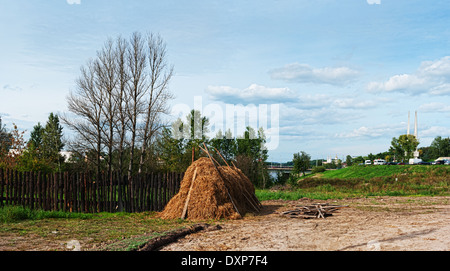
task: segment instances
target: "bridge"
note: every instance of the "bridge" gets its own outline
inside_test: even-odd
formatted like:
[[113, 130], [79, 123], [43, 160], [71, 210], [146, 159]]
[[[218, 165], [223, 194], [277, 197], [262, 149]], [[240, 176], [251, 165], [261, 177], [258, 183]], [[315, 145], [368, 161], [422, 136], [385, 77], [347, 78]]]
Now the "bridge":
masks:
[[269, 166], [268, 169], [270, 171], [286, 171], [291, 172], [293, 169], [293, 167], [283, 167]]
[[[267, 168], [269, 173], [274, 172], [291, 173], [293, 171], [293, 167], [285, 166], [274, 166], [276, 165], [270, 166], [269, 164], [268, 168]], [[311, 173], [312, 169], [307, 169], [306, 171], [307, 175], [309, 173]]]

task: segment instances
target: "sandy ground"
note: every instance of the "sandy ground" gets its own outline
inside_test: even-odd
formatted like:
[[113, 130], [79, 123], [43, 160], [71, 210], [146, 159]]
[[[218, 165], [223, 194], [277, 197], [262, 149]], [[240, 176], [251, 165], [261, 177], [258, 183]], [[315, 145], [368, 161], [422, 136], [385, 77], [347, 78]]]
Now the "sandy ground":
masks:
[[[283, 217], [278, 214], [283, 211], [293, 209], [295, 205], [307, 205], [321, 202], [304, 199], [297, 201], [265, 201], [263, 211], [257, 215], [246, 215], [244, 219], [229, 221], [217, 221], [223, 229], [214, 231], [204, 232], [189, 235], [182, 239], [163, 248], [162, 250], [173, 251], [340, 251], [446, 251], [450, 250], [450, 197], [421, 197], [417, 198], [395, 197], [366, 198], [334, 201], [327, 201], [331, 204], [350, 205], [325, 219], [300, 219]], [[67, 241], [58, 241], [53, 238], [25, 235], [0, 235], [0, 250], [28, 251], [33, 250], [45, 251], [52, 250], [73, 250], [67, 247]]]
[[315, 251], [450, 251], [450, 197], [416, 198], [386, 197], [342, 200], [337, 202], [333, 201], [327, 201], [332, 204], [340, 204], [350, 206], [324, 219], [306, 219], [288, 218], [280, 216], [279, 212], [291, 209], [296, 205], [304, 205], [321, 202], [304, 199], [297, 201], [269, 201], [263, 202], [264, 206], [263, 212], [256, 216], [248, 216], [240, 220], [219, 222], [223, 229], [217, 231], [203, 232], [190, 235], [162, 249], [168, 251]]

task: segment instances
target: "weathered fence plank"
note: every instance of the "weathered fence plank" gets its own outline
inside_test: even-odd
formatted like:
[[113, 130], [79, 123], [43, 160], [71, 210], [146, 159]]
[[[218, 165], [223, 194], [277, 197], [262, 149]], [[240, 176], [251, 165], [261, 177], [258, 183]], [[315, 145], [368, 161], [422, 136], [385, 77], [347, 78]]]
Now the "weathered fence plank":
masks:
[[0, 206], [19, 205], [33, 209], [51, 210], [69, 212], [83, 212], [87, 213], [124, 211], [128, 212], [161, 211], [172, 197], [178, 192], [184, 173], [151, 173], [136, 175], [129, 179], [127, 176], [121, 176], [118, 172], [114, 172], [110, 175], [106, 174], [97, 179], [95, 174], [91, 174], [87, 172], [67, 172], [46, 174], [41, 172], [22, 172], [6, 169], [0, 169]]

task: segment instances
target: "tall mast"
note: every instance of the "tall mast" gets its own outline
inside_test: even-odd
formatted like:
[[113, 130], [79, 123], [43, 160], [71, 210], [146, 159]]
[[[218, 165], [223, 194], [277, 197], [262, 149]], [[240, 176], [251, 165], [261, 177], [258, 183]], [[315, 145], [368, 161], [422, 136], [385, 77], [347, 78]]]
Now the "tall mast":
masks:
[[407, 131], [407, 135], [410, 135], [410, 111], [408, 111], [408, 116]]
[[417, 140], [418, 138], [418, 122], [417, 111], [415, 111], [415, 128], [414, 135], [416, 138]]

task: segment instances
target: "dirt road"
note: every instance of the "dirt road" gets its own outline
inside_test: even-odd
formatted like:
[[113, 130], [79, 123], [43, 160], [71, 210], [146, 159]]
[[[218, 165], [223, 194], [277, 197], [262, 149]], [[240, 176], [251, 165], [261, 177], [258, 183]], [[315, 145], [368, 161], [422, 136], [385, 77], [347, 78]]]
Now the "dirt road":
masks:
[[294, 208], [292, 206], [321, 202], [305, 199], [291, 202], [283, 201], [264, 201], [264, 211], [256, 216], [247, 216], [241, 220], [221, 222], [222, 230], [192, 234], [164, 248], [163, 250], [204, 251], [212, 250], [217, 251], [231, 250], [236, 251], [372, 251], [445, 251], [450, 250], [450, 197], [427, 197], [413, 198], [391, 197], [381, 197], [377, 198], [341, 200], [337, 202], [332, 201], [328, 203], [349, 205], [349, 208], [343, 209], [338, 213], [324, 219], [300, 219], [281, 217], [278, 212]]

